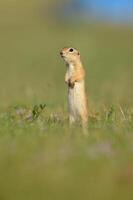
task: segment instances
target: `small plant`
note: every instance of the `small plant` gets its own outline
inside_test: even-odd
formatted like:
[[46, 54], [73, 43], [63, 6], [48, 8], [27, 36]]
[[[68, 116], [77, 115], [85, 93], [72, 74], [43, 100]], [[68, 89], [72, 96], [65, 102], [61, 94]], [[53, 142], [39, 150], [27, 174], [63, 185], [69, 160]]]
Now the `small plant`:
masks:
[[41, 104], [39, 105], [35, 105], [33, 108], [32, 112], [32, 116], [33, 120], [37, 119], [40, 115], [46, 106], [45, 104]]
[[109, 121], [114, 121], [115, 119], [115, 107], [113, 106], [112, 105], [106, 115], [106, 120]]

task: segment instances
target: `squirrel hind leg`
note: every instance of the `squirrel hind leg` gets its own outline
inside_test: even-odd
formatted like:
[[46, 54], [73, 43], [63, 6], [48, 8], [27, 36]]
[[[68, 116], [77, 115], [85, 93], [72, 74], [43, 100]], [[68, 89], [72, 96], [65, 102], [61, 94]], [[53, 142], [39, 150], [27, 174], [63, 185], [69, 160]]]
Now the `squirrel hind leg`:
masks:
[[88, 115], [86, 114], [87, 115], [84, 114], [82, 116], [81, 114], [82, 125], [83, 131], [86, 135], [87, 132], [88, 126]]
[[70, 114], [69, 117], [69, 124], [72, 125], [76, 120], [74, 116]]
[[88, 134], [88, 121], [82, 121], [82, 125], [83, 135], [87, 136]]

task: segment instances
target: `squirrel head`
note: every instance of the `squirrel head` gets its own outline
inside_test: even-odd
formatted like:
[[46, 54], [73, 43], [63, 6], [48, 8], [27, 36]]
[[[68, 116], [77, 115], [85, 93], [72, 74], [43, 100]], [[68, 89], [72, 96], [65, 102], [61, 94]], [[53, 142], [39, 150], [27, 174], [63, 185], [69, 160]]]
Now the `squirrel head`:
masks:
[[71, 64], [75, 65], [76, 63], [80, 62], [80, 55], [79, 51], [74, 48], [70, 47], [68, 47], [70, 48], [67, 47], [63, 48], [60, 52], [61, 57], [63, 58], [66, 63], [66, 64], [70, 65]]

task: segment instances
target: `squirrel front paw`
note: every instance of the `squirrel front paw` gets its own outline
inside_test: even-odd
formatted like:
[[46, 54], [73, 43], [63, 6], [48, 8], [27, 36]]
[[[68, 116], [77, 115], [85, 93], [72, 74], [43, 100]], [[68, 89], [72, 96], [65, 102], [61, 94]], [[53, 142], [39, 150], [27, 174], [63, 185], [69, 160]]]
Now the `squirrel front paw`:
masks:
[[74, 88], [75, 82], [70, 78], [68, 81], [68, 85], [70, 88]]

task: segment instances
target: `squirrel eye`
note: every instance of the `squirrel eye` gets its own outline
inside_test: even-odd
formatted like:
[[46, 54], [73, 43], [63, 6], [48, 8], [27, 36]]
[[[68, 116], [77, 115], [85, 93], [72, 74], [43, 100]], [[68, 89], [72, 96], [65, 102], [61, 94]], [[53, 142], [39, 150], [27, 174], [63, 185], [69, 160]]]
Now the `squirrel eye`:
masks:
[[69, 52], [73, 52], [74, 51], [72, 47], [71, 49], [70, 47]]

